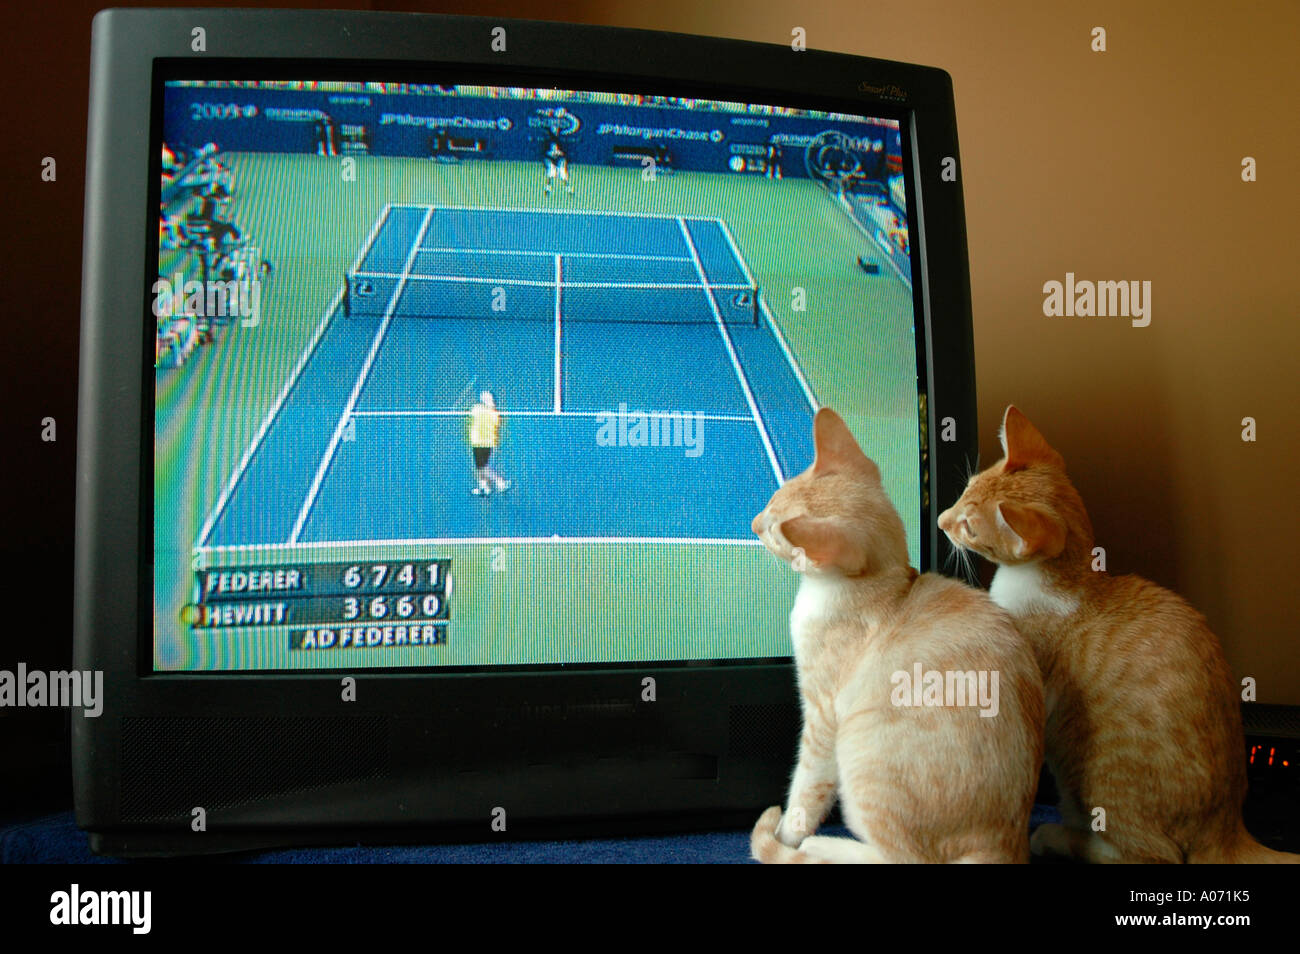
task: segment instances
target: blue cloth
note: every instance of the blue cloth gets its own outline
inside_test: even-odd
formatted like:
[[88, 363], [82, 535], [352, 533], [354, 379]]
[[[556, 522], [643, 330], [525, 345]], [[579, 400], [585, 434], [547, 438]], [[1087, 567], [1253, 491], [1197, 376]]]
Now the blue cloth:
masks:
[[[555, 841], [518, 841], [472, 844], [401, 846], [354, 846], [304, 849], [288, 849], [213, 858], [247, 863], [335, 863], [340, 864], [395, 863], [742, 863], [749, 862], [749, 831], [726, 831], [643, 837]], [[85, 834], [77, 826], [70, 811], [0, 829], [0, 864], [122, 863], [118, 860], [92, 855]], [[1030, 826], [1060, 819], [1054, 807], [1035, 806]], [[848, 835], [847, 829], [831, 825], [823, 830], [828, 835]]]

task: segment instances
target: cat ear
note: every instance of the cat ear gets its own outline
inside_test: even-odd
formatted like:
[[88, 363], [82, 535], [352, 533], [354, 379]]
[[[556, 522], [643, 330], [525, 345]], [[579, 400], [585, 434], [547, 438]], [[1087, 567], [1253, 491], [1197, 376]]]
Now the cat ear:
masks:
[[1064, 459], [1046, 441], [1041, 434], [1014, 405], [1009, 405], [1006, 410], [999, 436], [1005, 457], [1004, 471], [1018, 470], [1035, 463], [1049, 464], [1064, 469]]
[[780, 527], [780, 533], [791, 546], [802, 551], [809, 561], [816, 567], [836, 566], [850, 573], [861, 572], [865, 559], [860, 547], [852, 545], [847, 538], [840, 524], [832, 520], [802, 515], [784, 521]]
[[864, 454], [844, 420], [830, 408], [821, 408], [814, 418], [814, 433], [815, 455], [813, 470], [815, 476], [847, 469], [865, 470], [879, 479], [879, 471], [875, 464]]
[[999, 527], [1008, 532], [1015, 538], [1014, 555], [1018, 558], [1038, 557], [1048, 559], [1058, 556], [1065, 546], [1066, 531], [1065, 524], [1058, 517], [1036, 506], [1024, 506], [1001, 501], [997, 506], [997, 520]]

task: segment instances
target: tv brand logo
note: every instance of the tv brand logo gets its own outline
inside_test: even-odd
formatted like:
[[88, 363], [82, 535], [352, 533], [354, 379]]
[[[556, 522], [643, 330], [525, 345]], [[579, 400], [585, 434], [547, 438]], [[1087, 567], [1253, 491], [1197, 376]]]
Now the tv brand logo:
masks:
[[1051, 279], [1043, 285], [1044, 298], [1043, 315], [1050, 317], [1129, 317], [1133, 327], [1147, 327], [1151, 320], [1151, 281], [1076, 281], [1073, 272], [1067, 272], [1065, 284]]
[[906, 90], [894, 84], [874, 84], [864, 80], [858, 85], [858, 92], [870, 94], [882, 99], [901, 102], [906, 100], [908, 95]]
[[82, 891], [77, 883], [73, 883], [68, 891], [56, 891], [51, 896], [50, 923], [56, 925], [74, 926], [131, 925], [133, 934], [148, 934], [151, 929], [151, 891]]

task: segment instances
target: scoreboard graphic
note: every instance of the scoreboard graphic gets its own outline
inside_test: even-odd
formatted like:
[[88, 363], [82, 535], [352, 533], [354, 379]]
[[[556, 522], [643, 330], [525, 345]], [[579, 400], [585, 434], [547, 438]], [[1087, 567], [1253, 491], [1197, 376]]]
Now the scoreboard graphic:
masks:
[[180, 619], [195, 632], [284, 628], [289, 651], [448, 645], [453, 583], [450, 558], [419, 561], [386, 561], [311, 563], [205, 568], [195, 570], [195, 601], [183, 607]]

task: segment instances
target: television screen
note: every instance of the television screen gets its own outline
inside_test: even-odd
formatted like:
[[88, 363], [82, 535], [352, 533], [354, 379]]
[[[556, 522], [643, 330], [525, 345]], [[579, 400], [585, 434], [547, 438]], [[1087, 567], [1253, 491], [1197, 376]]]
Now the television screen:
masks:
[[196, 75], [194, 64], [156, 72], [157, 258], [149, 263], [148, 374], [152, 375], [152, 554], [146, 552], [152, 670], [198, 672], [579, 666], [772, 660], [791, 656], [786, 620], [798, 579], [756, 540], [749, 525], [779, 484], [810, 465], [812, 413], [822, 404], [839, 410], [880, 469], [907, 531], [912, 563], [923, 566], [925, 373], [912, 282], [910, 145], [897, 117], [612, 90], [365, 81]]

